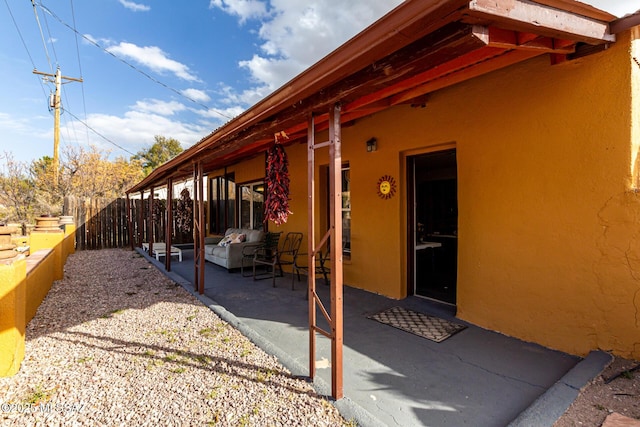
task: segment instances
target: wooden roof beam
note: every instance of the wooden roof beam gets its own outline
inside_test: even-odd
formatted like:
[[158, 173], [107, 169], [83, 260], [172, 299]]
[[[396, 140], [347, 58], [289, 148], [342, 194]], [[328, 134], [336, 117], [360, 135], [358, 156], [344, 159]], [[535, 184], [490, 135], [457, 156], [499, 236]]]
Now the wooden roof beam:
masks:
[[615, 35], [610, 33], [608, 22], [599, 20], [528, 0], [513, 0], [500, 2], [493, 0], [471, 0], [467, 12], [470, 17], [491, 23], [504, 28], [534, 33], [554, 38], [567, 39], [593, 44], [615, 42]]
[[501, 55], [486, 61], [477, 63], [469, 66], [456, 72], [444, 75], [427, 83], [415, 87], [397, 95], [391, 98], [391, 103], [394, 105], [401, 104], [423, 95], [467, 80], [514, 64], [542, 54], [538, 51], [522, 50], [512, 50], [505, 52]]
[[444, 75], [449, 74], [468, 67], [470, 63], [474, 63], [481, 62], [500, 55], [504, 52], [504, 48], [493, 48], [483, 47], [469, 52], [447, 62], [440, 64], [423, 72], [380, 90], [360, 98], [346, 105], [343, 109], [344, 112], [357, 110], [373, 103], [379, 102], [384, 99], [388, 99], [394, 95], [401, 93], [415, 86], [429, 82], [438, 78]]
[[560, 40], [548, 37], [544, 37], [537, 34], [521, 32], [494, 27], [485, 28], [476, 26], [478, 32], [482, 31], [486, 32], [484, 36], [488, 46], [493, 47], [500, 47], [506, 49], [539, 50], [550, 53], [557, 53], [566, 54], [575, 52], [575, 42], [568, 40]]

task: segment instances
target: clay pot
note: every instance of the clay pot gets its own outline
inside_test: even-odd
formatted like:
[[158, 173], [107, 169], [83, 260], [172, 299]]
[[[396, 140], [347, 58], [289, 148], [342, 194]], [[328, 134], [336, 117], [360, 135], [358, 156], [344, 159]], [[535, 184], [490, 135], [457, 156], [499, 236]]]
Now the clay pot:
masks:
[[16, 227], [0, 226], [0, 259], [4, 259], [13, 258], [19, 254], [13, 249], [17, 246], [11, 242], [11, 234], [17, 231]]
[[44, 215], [36, 218], [36, 225], [34, 231], [43, 232], [60, 232], [61, 230], [59, 226], [59, 217], [55, 217], [48, 215]]
[[74, 217], [72, 216], [60, 216], [59, 223], [60, 225], [73, 224], [74, 224]]

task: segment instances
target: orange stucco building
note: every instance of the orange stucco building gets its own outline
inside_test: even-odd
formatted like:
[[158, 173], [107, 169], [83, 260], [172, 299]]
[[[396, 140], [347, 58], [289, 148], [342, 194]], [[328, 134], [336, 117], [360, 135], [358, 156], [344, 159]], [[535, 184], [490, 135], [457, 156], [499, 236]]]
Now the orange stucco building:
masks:
[[[260, 204], [242, 205], [242, 191], [259, 195], [265, 178], [265, 151], [273, 141], [268, 132], [284, 130], [291, 136], [286, 144], [290, 176], [290, 216], [286, 224], [268, 229], [305, 232], [313, 215], [319, 236], [327, 229], [328, 167], [329, 147], [316, 150], [313, 191], [317, 202], [312, 216], [308, 209], [308, 150], [305, 117], [290, 111], [296, 101], [310, 112], [323, 111], [314, 92], [337, 85], [347, 99], [335, 98], [342, 105], [341, 158], [344, 284], [400, 300], [414, 294], [454, 306], [458, 317], [479, 326], [576, 355], [584, 355], [593, 349], [603, 349], [625, 357], [640, 358], [640, 202], [639, 187], [640, 109], [640, 29], [632, 16], [624, 21], [571, 1], [540, 1], [529, 9], [528, 2], [492, 2], [516, 7], [476, 13], [469, 2], [422, 2], [409, 0], [275, 94], [157, 170], [129, 192], [144, 192], [184, 176], [185, 165], [202, 160], [206, 183], [204, 235], [216, 234], [226, 226], [244, 226], [243, 210]], [[510, 52], [527, 52], [517, 60], [504, 61], [479, 73], [469, 72], [494, 60], [494, 56], [457, 51], [430, 68], [417, 57], [403, 63], [424, 67], [382, 89], [378, 79], [361, 97], [351, 98], [345, 82], [374, 61], [389, 61], [410, 44], [432, 37], [430, 46], [439, 46], [444, 17], [456, 24], [471, 25], [476, 38], [488, 35], [488, 48], [506, 47], [506, 38], [492, 39], [503, 31], [514, 31], [517, 37], [531, 39], [532, 23], [511, 13], [521, 5], [531, 16], [551, 10], [565, 13], [581, 22], [568, 31], [564, 14], [534, 31], [547, 50], [526, 56], [540, 45], [515, 44], [495, 57], [503, 58]], [[356, 51], [359, 40], [378, 40], [382, 58], [365, 57], [339, 61]], [[217, 185], [233, 182], [235, 208], [219, 216]], [[414, 21], [396, 32], [411, 40], [401, 43], [391, 36], [381, 42], [381, 34], [390, 34], [389, 25], [410, 18]], [[349, 110], [363, 98], [387, 90], [391, 96], [369, 102], [370, 111]], [[601, 23], [605, 31], [597, 36], [583, 28], [582, 20]], [[438, 68], [448, 68], [430, 81], [413, 81]], [[319, 142], [333, 137], [322, 128], [313, 135]], [[422, 86], [401, 102], [388, 101]], [[339, 73], [326, 68], [331, 61], [339, 63]], [[336, 73], [333, 81], [304, 83], [328, 78]], [[431, 56], [428, 45], [419, 55]], [[615, 21], [617, 33], [609, 31]], [[477, 24], [489, 29], [478, 32]]]

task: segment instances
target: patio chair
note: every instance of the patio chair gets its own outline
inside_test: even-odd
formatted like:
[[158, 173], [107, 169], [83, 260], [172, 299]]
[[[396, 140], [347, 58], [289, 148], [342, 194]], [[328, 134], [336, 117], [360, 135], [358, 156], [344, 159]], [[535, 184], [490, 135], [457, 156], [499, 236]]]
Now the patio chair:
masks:
[[[330, 263], [330, 253], [328, 247], [326, 252], [320, 251], [315, 254], [315, 272], [316, 276], [322, 275], [327, 286], [329, 283], [328, 275], [330, 271], [329, 261]], [[307, 275], [309, 274], [309, 266], [307, 265], [307, 253], [298, 253], [293, 266], [293, 272], [297, 274], [298, 280], [300, 282], [300, 274]]]
[[[283, 232], [272, 233], [274, 232], [267, 232], [261, 244], [257, 246], [249, 248], [245, 251], [243, 251], [243, 259], [241, 269], [242, 275], [246, 277], [243, 270], [247, 262], [251, 267], [251, 276], [256, 280], [262, 277], [257, 277], [256, 270], [257, 265], [262, 265], [261, 261], [271, 261], [272, 260], [277, 249], [280, 237]], [[258, 264], [254, 263], [257, 258]], [[270, 262], [266, 265], [271, 265]]]
[[285, 240], [283, 246], [278, 254], [278, 267], [282, 278], [283, 274], [283, 266], [291, 266], [292, 271], [291, 272], [291, 287], [293, 291], [295, 288], [295, 282], [293, 272], [293, 267], [303, 239], [303, 233], [297, 232], [290, 232], [285, 236]]
[[[281, 233], [266, 233], [263, 240], [259, 243], [248, 245], [242, 248], [242, 256], [240, 269], [242, 277], [250, 277], [254, 274], [252, 272], [253, 260], [258, 250], [268, 252], [266, 248], [274, 245], [273, 240], [277, 246], [277, 244]], [[249, 272], [245, 274], [245, 268], [247, 268]]]
[[[270, 232], [267, 236], [264, 247], [257, 248], [254, 254], [253, 263], [253, 276], [255, 280], [271, 278], [275, 288], [276, 284], [276, 274], [280, 277], [284, 277], [283, 265], [289, 265], [293, 266], [295, 258], [302, 242], [302, 233], [296, 232], [288, 232], [285, 237], [282, 246], [278, 246], [280, 233], [277, 233], [277, 238], [269, 238]], [[266, 267], [266, 272], [262, 274], [257, 274], [257, 267], [262, 266]], [[292, 276], [292, 290], [294, 287], [294, 281]]]

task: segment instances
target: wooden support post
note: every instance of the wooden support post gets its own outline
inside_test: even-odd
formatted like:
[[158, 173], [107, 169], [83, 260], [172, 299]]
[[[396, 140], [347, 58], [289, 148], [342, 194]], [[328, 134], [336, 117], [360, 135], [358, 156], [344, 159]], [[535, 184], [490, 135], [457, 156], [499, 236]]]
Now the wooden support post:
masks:
[[130, 249], [133, 251], [134, 249], [133, 222], [131, 206], [131, 202], [129, 194], [127, 192], [126, 197], [126, 217], [128, 229], [128, 236]]
[[140, 199], [138, 215], [138, 234], [137, 232], [138, 241], [137, 243], [138, 247], [142, 247], [142, 243], [144, 242], [144, 192], [145, 191], [141, 190], [140, 195]]
[[343, 264], [342, 241], [342, 183], [341, 176], [342, 172], [341, 139], [340, 106], [336, 105], [330, 110], [329, 131], [330, 144], [329, 149], [330, 160], [329, 164], [330, 186], [330, 223], [331, 239], [330, 243], [331, 259], [330, 287], [331, 297], [331, 328], [332, 338], [331, 353], [332, 359], [331, 363], [332, 369], [332, 396], [336, 399], [341, 399], [343, 395]]
[[166, 245], [165, 250], [165, 268], [167, 272], [171, 271], [171, 255], [172, 235], [173, 213], [172, 207], [173, 189], [173, 178], [167, 178], [167, 189], [166, 204], [166, 208], [165, 241]]
[[193, 222], [194, 226], [193, 230], [194, 248], [194, 285], [199, 294], [204, 294], [204, 230], [203, 226], [204, 220], [203, 197], [203, 169], [202, 162], [194, 162], [193, 167], [193, 183], [194, 189], [193, 216], [194, 214]]
[[[341, 128], [340, 107], [337, 103], [329, 113], [329, 141], [325, 143], [315, 144], [315, 137], [314, 118], [310, 116], [308, 124], [308, 225], [309, 229], [308, 250], [309, 281], [308, 286], [309, 308], [309, 347], [310, 378], [315, 377], [315, 359], [316, 347], [315, 332], [320, 333], [331, 340], [331, 368], [332, 396], [336, 399], [341, 399], [343, 395], [343, 268], [342, 241], [342, 170], [341, 147]], [[329, 230], [315, 247], [315, 205], [314, 201], [315, 185], [315, 150], [329, 145], [329, 172], [330, 178], [329, 189], [330, 195]], [[330, 287], [331, 299], [330, 314], [326, 309], [316, 293], [315, 284], [315, 257], [330, 236], [331, 272]], [[318, 308], [330, 325], [331, 331], [326, 331], [317, 325], [316, 312]]]
[[308, 190], [308, 234], [308, 247], [307, 251], [308, 257], [307, 261], [308, 271], [308, 298], [309, 332], [309, 376], [312, 380], [315, 376], [316, 334], [315, 336], [316, 314], [315, 283], [315, 195], [315, 124], [313, 114], [310, 114], [308, 122], [307, 137], [308, 165]]
[[148, 207], [147, 223], [148, 239], [149, 245], [148, 252], [150, 256], [153, 256], [153, 247], [155, 239], [154, 233], [155, 227], [155, 222], [153, 218], [154, 191], [154, 187], [150, 187], [150, 191]]

